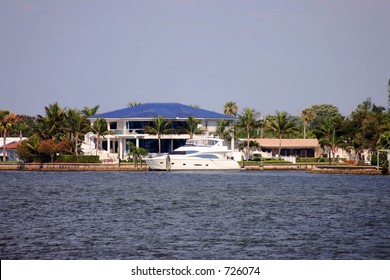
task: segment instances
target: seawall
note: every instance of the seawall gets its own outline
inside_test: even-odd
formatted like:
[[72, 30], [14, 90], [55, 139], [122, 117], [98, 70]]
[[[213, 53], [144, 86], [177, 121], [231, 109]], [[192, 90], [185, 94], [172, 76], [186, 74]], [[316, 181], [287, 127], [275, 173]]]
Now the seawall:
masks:
[[95, 164], [87, 163], [89, 164], [79, 163], [29, 163], [27, 164], [20, 163], [16, 164], [0, 164], [0, 170], [29, 171], [147, 171], [149, 166], [145, 165], [136, 169], [133, 164], [98, 164], [100, 163]]
[[360, 166], [338, 165], [325, 165], [303, 164], [269, 164], [265, 165], [261, 165], [245, 166], [244, 170], [252, 171], [265, 170], [279, 170], [284, 171], [288, 170], [293, 171], [306, 171], [314, 173], [335, 174], [358, 174], [379, 175], [382, 173], [376, 167], [372, 166]]

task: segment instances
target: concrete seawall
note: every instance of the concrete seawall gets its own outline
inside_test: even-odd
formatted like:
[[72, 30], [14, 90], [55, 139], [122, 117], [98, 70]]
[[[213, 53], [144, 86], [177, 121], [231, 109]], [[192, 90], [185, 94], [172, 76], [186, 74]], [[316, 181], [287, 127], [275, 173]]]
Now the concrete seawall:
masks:
[[35, 163], [30, 163], [26, 164], [21, 163], [17, 164], [0, 164], [0, 170], [29, 171], [147, 171], [148, 169], [147, 165], [142, 166], [137, 169], [131, 164], [120, 164], [122, 165], [114, 164], [94, 164], [88, 163], [90, 164], [76, 163], [41, 163], [43, 164]]
[[295, 171], [306, 171], [314, 173], [333, 174], [360, 174], [377, 175], [381, 174], [380, 170], [373, 166], [357, 166], [335, 165], [324, 165], [302, 164], [279, 164], [275, 165], [269, 164], [271, 165], [267, 165], [259, 166], [261, 165], [249, 166], [245, 166], [244, 169], [250, 171], [266, 170]]
[[[29, 163], [27, 164], [20, 163], [16, 164], [0, 164], [0, 170], [23, 171], [148, 171], [149, 169], [145, 163], [142, 167], [135, 168], [133, 164], [102, 164], [68, 163]], [[323, 165], [301, 164], [268, 164], [266, 165], [249, 165], [244, 167], [243, 170], [248, 171], [304, 171], [316, 173], [333, 174], [361, 174], [378, 175], [382, 173], [374, 166], [363, 166]]]
[[257, 165], [249, 165], [244, 167], [244, 169], [249, 171], [266, 170], [295, 170], [299, 171], [306, 170], [312, 170], [312, 169], [314, 165], [306, 164], [296, 164], [298, 165], [292, 164], [268, 164], [266, 165], [261, 165], [263, 166]]

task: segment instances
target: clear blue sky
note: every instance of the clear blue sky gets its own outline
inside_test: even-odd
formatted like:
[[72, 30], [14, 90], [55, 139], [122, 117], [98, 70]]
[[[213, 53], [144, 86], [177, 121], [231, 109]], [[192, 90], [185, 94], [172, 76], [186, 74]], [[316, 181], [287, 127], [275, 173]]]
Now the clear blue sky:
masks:
[[235, 101], [240, 108], [249, 107], [263, 113], [274, 114], [277, 109], [295, 115], [304, 108], [323, 103], [336, 105], [343, 115], [349, 115], [356, 106], [369, 97], [378, 105], [387, 106], [387, 84], [390, 74], [390, 0], [303, 0], [299, 1], [223, 0], [0, 0], [0, 109], [6, 109], [15, 113], [32, 115], [43, 114], [45, 106], [57, 101], [62, 107], [82, 108], [100, 104], [100, 113], [126, 107], [127, 102], [174, 102], [197, 105], [205, 109], [220, 112], [227, 101]]

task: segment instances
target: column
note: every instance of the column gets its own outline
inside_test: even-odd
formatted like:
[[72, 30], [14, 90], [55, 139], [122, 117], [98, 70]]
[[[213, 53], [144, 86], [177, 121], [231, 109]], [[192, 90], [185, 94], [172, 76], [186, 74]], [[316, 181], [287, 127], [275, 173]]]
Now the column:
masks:
[[119, 151], [119, 155], [120, 159], [123, 159], [123, 138], [118, 138]]

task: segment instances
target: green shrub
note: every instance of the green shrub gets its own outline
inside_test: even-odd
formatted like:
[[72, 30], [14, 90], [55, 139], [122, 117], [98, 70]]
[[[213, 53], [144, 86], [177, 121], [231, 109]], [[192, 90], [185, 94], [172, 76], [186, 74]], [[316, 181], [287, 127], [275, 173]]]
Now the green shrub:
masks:
[[99, 163], [99, 156], [93, 155], [81, 155], [77, 156], [73, 155], [61, 155], [56, 158], [56, 162], [78, 163]]
[[317, 162], [317, 159], [313, 157], [309, 157], [303, 158], [298, 157], [296, 160], [297, 163], [306, 163], [311, 162], [309, 163]]

